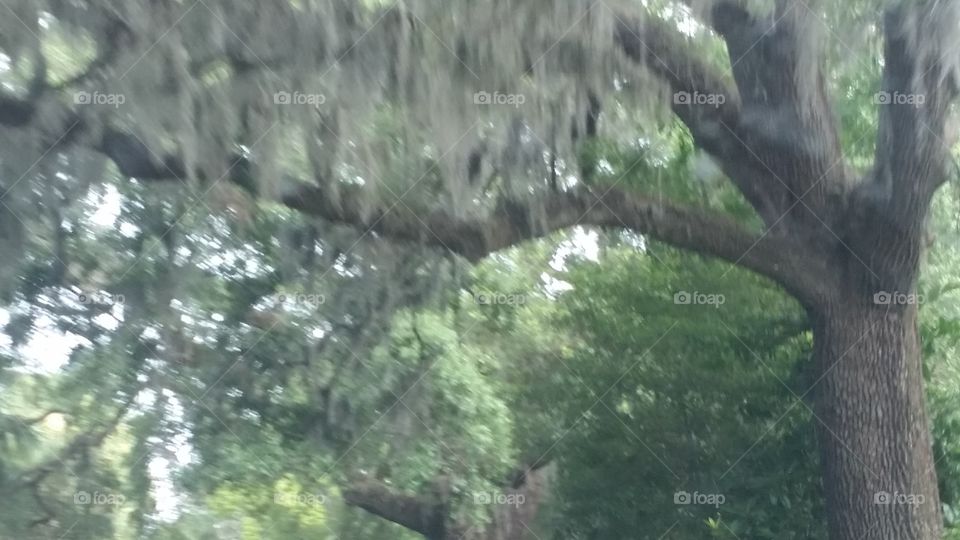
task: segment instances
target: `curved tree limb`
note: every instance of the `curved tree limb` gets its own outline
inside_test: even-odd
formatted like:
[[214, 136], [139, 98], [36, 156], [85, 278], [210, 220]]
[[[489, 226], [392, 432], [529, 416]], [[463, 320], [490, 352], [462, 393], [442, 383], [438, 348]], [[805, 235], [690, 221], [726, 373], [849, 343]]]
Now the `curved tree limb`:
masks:
[[[491, 494], [487, 494], [487, 499], [475, 501], [492, 506], [491, 521], [486, 525], [458, 523], [450, 512], [448, 492], [433, 493], [417, 496], [403, 494], [388, 484], [377, 480], [366, 480], [353, 484], [342, 491], [346, 504], [361, 508], [374, 515], [398, 524], [423, 535], [429, 540], [518, 540], [528, 537], [528, 532], [543, 502], [549, 493], [554, 466], [548, 463], [542, 463], [536, 466], [526, 466], [519, 468], [506, 478], [500, 490], [507, 504], [499, 503]], [[444, 477], [434, 483], [443, 491]]]
[[[497, 251], [577, 225], [594, 226], [611, 229], [628, 229], [680, 248], [719, 258], [754, 271], [774, 280], [805, 302], [813, 302], [823, 294], [825, 268], [809, 268], [814, 259], [803, 256], [800, 244], [793, 245], [781, 234], [754, 235], [728, 217], [702, 209], [681, 207], [612, 188], [600, 197], [586, 191], [547, 192], [537, 201], [502, 201], [491, 215], [484, 218], [458, 218], [441, 209], [419, 217], [403, 205], [366, 208], [362, 194], [345, 186], [337, 201], [326, 196], [326, 191], [315, 184], [304, 186], [282, 198], [282, 202], [294, 209], [331, 221], [349, 225], [399, 239], [437, 245], [475, 261]], [[135, 136], [111, 129], [105, 131], [95, 149], [109, 157], [123, 175], [145, 181], [182, 179], [186, 172], [180, 160], [171, 156], [157, 157]], [[251, 180], [239, 177], [248, 169], [239, 157], [230, 180], [248, 190]], [[78, 120], [62, 144], [71, 144], [87, 127]]]
[[[347, 190], [337, 200], [325, 195], [319, 182], [282, 198], [289, 207], [317, 216], [396, 238], [437, 244], [474, 261], [495, 251], [577, 225], [628, 229], [684, 249], [726, 260], [773, 279], [806, 303], [823, 295], [826, 268], [809, 268], [817, 258], [804, 256], [808, 249], [777, 231], [759, 236], [746, 230], [727, 217], [696, 208], [685, 208], [614, 189], [599, 197], [586, 191], [562, 191], [543, 194], [540, 201], [503, 201], [488, 217], [460, 219], [441, 210], [417, 217], [404, 206], [364, 208], [361, 195]], [[721, 166], [770, 226], [787, 202], [775, 183], [749, 166], [743, 140], [730, 136], [731, 129], [741, 129], [743, 113], [738, 91], [688, 50], [681, 35], [669, 24], [646, 21], [638, 32], [622, 19], [616, 37], [628, 55], [641, 59], [664, 77], [676, 91], [722, 93], [727, 99], [719, 106], [698, 107], [675, 103], [675, 111], [686, 122], [700, 145], [722, 157]], [[146, 181], [188, 177], [182, 161], [174, 156], [155, 156], [138, 137], [115, 129], [106, 129], [91, 146], [111, 159], [123, 175]], [[0, 100], [0, 124], [17, 125], [29, 118], [29, 99], [6, 103]], [[64, 147], [78, 143], [90, 128], [80, 115], [67, 120], [73, 125], [58, 143]], [[250, 179], [239, 178], [250, 168], [238, 157], [229, 180], [250, 190]]]
[[442, 506], [421, 497], [403, 494], [394, 488], [382, 482], [374, 480], [365, 480], [343, 490], [343, 496], [347, 504], [361, 508], [377, 516], [419, 533], [429, 538], [439, 538], [442, 534], [446, 517]]
[[282, 200], [287, 206], [332, 221], [347, 224], [390, 237], [436, 245], [450, 250], [472, 261], [477, 261], [494, 252], [577, 225], [630, 230], [683, 249], [718, 258], [754, 271], [774, 280], [804, 301], [815, 302], [824, 292], [824, 269], [811, 267], [815, 262], [805, 257], [798, 246], [791, 245], [786, 238], [772, 235], [755, 235], [724, 215], [698, 208], [687, 208], [651, 199], [616, 189], [611, 189], [599, 197], [587, 191], [548, 192], [531, 205], [505, 201], [490, 215], [484, 218], [459, 218], [441, 210], [418, 216], [404, 206], [367, 209], [361, 206], [358, 197], [345, 196], [341, 205], [332, 205], [319, 188], [305, 187]]

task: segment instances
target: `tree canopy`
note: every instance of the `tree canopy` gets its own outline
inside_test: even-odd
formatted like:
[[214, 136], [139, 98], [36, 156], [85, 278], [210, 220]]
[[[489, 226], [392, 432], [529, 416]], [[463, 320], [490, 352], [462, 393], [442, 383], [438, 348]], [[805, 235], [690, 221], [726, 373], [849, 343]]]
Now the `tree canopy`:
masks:
[[959, 196], [956, 191], [954, 107], [960, 72], [960, 6], [956, 1], [522, 0], [286, 0], [274, 2], [6, 0], [0, 4], [0, 490], [0, 538], [75, 539], [523, 539], [960, 538]]

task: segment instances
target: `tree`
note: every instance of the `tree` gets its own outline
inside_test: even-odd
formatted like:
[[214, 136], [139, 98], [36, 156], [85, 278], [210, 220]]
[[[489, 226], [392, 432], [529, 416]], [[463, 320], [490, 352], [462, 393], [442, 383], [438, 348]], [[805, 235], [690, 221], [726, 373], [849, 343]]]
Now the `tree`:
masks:
[[[951, 138], [946, 119], [956, 93], [957, 51], [950, 38], [958, 20], [956, 3], [937, 1], [884, 5], [882, 21], [865, 32], [883, 40], [875, 155], [868, 168], [844, 155], [841, 141], [848, 136], [831, 105], [843, 88], [839, 69], [817, 33], [821, 16], [848, 23], [829, 6], [777, 0], [772, 5], [750, 6], [735, 0], [716, 0], [688, 9], [674, 3], [641, 9], [628, 3], [597, 9], [585, 2], [419, 2], [386, 8], [376, 2], [280, 3], [239, 7], [227, 1], [188, 6], [166, 1], [144, 6], [58, 2], [12, 2], [2, 45], [11, 61], [9, 92], [0, 98], [0, 122], [10, 143], [3, 151], [8, 197], [2, 217], [4, 249], [13, 255], [23, 250], [20, 216], [38, 197], [34, 166], [51, 178], [59, 168], [87, 183], [101, 180], [90, 151], [109, 158], [120, 174], [140, 182], [171, 180], [213, 186], [223, 176], [252, 194], [276, 195], [291, 208], [384, 237], [433, 245], [475, 261], [496, 251], [575, 225], [627, 230], [743, 267], [775, 281], [802, 304], [813, 326], [817, 425], [831, 538], [939, 538], [942, 522], [924, 394], [915, 295], [931, 198], [946, 179]], [[759, 216], [759, 227], [705, 208], [594, 182], [604, 163], [577, 156], [605, 118], [611, 126], [618, 108], [631, 106], [630, 93], [650, 94], [638, 111], [671, 95], [670, 109]], [[478, 83], [488, 85], [499, 105], [502, 89], [527, 84], [532, 98], [527, 109], [488, 108], [491, 117], [458, 130], [457, 118], [477, 116], [461, 99], [472, 92], [479, 105], [491, 97]], [[56, 64], [57, 48], [79, 47], [91, 60], [83, 71]], [[924, 504], [876, 504], [882, 493], [905, 495]], [[444, 152], [460, 132], [469, 133], [469, 151]], [[371, 171], [359, 172], [353, 147], [374, 158]], [[683, 33], [693, 16], [710, 28]], [[319, 83], [330, 95], [297, 93]], [[279, 144], [285, 137], [303, 137], [295, 149]], [[411, 183], [408, 171], [422, 167], [428, 171]], [[868, 38], [861, 57], [875, 57]], [[303, 113], [287, 105], [318, 105]], [[872, 20], [856, 9], [853, 20]], [[333, 69], [335, 82], [320, 81]], [[714, 60], [725, 49], [726, 62]]]

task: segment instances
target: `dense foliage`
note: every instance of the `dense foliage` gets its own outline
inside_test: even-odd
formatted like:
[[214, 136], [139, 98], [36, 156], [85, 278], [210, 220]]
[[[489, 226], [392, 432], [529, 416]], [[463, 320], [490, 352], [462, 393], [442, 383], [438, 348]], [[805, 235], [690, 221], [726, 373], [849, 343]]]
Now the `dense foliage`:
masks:
[[[420, 536], [363, 509], [347, 493], [370, 481], [443, 507], [453, 521], [481, 528], [505, 506], [529, 503], [511, 490], [540, 471], [548, 480], [535, 518], [523, 524], [532, 539], [826, 539], [827, 535], [811, 390], [818, 382], [809, 363], [813, 339], [804, 308], [771, 281], [730, 264], [682, 252], [640, 234], [574, 227], [492, 255], [479, 263], [459, 256], [425, 235], [402, 238], [304, 215], [283, 204], [282, 191], [313, 177], [335, 177], [325, 196], [362, 190], [364, 220], [383, 202], [405, 216], [437, 204], [468, 217], [490, 213], [503, 193], [526, 196], [566, 182], [594, 189], [646, 188], [667, 199], [724, 212], [743, 225], [758, 225], [758, 217], [679, 122], [649, 109], [670, 95], [661, 84], [641, 100], [623, 90], [649, 83], [648, 73], [596, 38], [616, 25], [615, 8], [577, 2], [460, 2], [454, 17], [425, 0], [382, 12], [385, 2], [277, 2], [272, 10], [222, 2], [48, 2], [13, 1], [0, 21], [0, 87], [18, 98], [42, 94], [39, 121], [26, 132], [0, 126], [0, 519], [1, 539], [414, 539]], [[924, 254], [920, 319], [941, 496], [950, 533], [960, 538], [960, 204], [955, 190], [940, 192], [928, 228], [933, 251]], [[868, 90], [878, 77], [875, 28], [857, 37], [856, 62], [831, 52], [829, 85], [843, 96], [839, 122], [862, 135], [841, 141], [853, 168], [867, 167], [865, 137], [878, 129]], [[124, 162], [49, 140], [78, 137], [108, 155], [116, 126], [141, 128], [145, 140], [121, 150], [184, 150], [178, 163], [153, 154], [150, 165], [184, 173], [170, 183], [125, 171]], [[529, 98], [525, 118], [507, 108], [475, 108], [473, 92]], [[273, 107], [276, 94], [318, 87], [314, 109]], [[692, 13], [671, 3], [650, 2], [647, 10], [683, 27]], [[823, 8], [833, 24], [868, 19], [867, 2], [855, 2], [851, 11]], [[723, 48], [703, 28], [686, 28], [710, 62]], [[76, 92], [124, 99], [74, 113]], [[593, 91], [606, 96], [605, 133], [596, 134]], [[461, 141], [470, 151], [444, 152]], [[13, 102], [0, 95], [0, 114]], [[77, 120], [64, 134], [53, 127]]]

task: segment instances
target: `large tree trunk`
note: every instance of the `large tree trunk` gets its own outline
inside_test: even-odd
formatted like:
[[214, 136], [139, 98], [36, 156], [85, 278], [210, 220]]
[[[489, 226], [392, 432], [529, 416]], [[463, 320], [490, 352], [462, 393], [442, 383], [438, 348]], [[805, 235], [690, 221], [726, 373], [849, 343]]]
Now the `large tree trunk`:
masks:
[[814, 316], [815, 358], [819, 380], [816, 384], [816, 412], [830, 535], [833, 540], [939, 539], [942, 535], [942, 521], [928, 419], [925, 409], [916, 305], [886, 305], [874, 303], [851, 295], [841, 295]]

